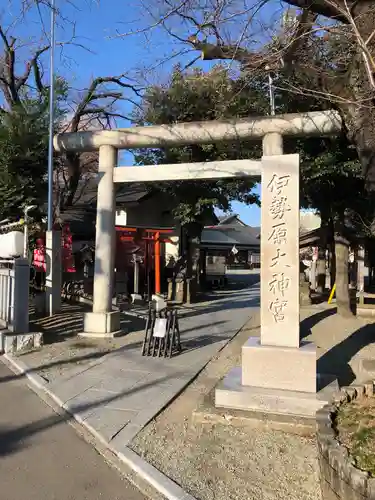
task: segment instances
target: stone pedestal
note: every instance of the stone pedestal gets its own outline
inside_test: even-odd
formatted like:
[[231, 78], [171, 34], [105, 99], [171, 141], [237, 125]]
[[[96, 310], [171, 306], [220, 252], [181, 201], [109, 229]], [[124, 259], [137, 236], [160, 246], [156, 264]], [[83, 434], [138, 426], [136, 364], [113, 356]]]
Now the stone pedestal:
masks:
[[[215, 396], [215, 406], [270, 413], [311, 418], [317, 410], [327, 403], [327, 393], [317, 395], [316, 352], [313, 343], [300, 342], [300, 322], [299, 318], [300, 298], [299, 237], [299, 155], [276, 155], [262, 158], [262, 190], [261, 239], [261, 338], [252, 338], [242, 347], [242, 368], [232, 371], [216, 389]], [[274, 154], [275, 150], [271, 148], [265, 148]]]
[[280, 347], [261, 345], [259, 338], [250, 337], [246, 344], [242, 348], [242, 384], [248, 386], [254, 386], [266, 388], [274, 388], [286, 390], [315, 393], [317, 388], [316, 385], [316, 347], [310, 342], [302, 342], [299, 349], [288, 347]]
[[9, 332], [0, 333], [0, 350], [7, 354], [14, 354], [29, 351], [33, 349], [38, 349], [42, 347], [43, 343], [43, 333], [39, 332], [20, 334], [13, 334]]
[[183, 278], [176, 278], [174, 279], [169, 279], [168, 282], [168, 300], [174, 301], [178, 303], [182, 303], [185, 302], [186, 298], [186, 280]]
[[114, 311], [110, 312], [105, 312], [99, 313], [93, 312], [85, 313], [84, 318], [84, 332], [81, 333], [80, 336], [89, 337], [113, 337], [120, 336], [122, 333], [120, 323], [121, 315], [119, 311]]
[[308, 419], [315, 417], [316, 412], [325, 405], [329, 403], [333, 392], [338, 392], [338, 384], [334, 381], [319, 392], [305, 392], [280, 389], [259, 387], [252, 385], [243, 385], [241, 378], [241, 368], [233, 368], [216, 389], [215, 394], [215, 406], [219, 408], [229, 408], [239, 410], [247, 410], [255, 413], [259, 412], [260, 415], [269, 414], [277, 418], [278, 415], [293, 418], [298, 417]]

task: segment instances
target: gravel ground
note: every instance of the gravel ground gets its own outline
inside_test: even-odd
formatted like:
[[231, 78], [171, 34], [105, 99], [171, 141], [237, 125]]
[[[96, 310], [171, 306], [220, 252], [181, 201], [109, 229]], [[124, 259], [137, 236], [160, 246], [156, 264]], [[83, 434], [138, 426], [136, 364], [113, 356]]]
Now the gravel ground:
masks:
[[181, 485], [190, 493], [198, 499], [205, 500], [235, 500], [239, 499], [260, 500], [288, 499], [293, 500], [316, 500], [320, 498], [318, 479], [318, 468], [315, 444], [313, 440], [275, 432], [248, 431], [230, 426], [206, 426], [198, 425], [193, 428], [186, 421], [179, 424], [175, 422], [163, 427], [163, 433], [155, 424], [148, 429], [147, 436], [143, 432], [134, 442], [133, 449]]
[[187, 491], [200, 500], [234, 500], [240, 498], [251, 500], [271, 500], [288, 498], [290, 500], [320, 500], [320, 494], [316, 448], [314, 440], [284, 433], [242, 428], [231, 426], [200, 424], [192, 423], [192, 413], [199, 403], [203, 395], [209, 392], [231, 367], [239, 364], [241, 347], [250, 335], [259, 335], [259, 316], [257, 313], [231, 343], [206, 368], [192, 385], [154, 421], [141, 431], [132, 443], [132, 448], [155, 466], [177, 482]]

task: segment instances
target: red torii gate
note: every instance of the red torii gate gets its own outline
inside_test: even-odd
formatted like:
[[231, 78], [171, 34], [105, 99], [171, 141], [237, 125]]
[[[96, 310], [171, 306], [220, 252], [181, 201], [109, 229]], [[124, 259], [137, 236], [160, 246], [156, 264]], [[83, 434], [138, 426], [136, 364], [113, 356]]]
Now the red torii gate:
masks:
[[128, 241], [135, 242], [138, 240], [148, 241], [154, 242], [155, 273], [155, 293], [161, 293], [161, 265], [160, 261], [161, 253], [161, 243], [172, 242], [166, 235], [173, 233], [174, 229], [146, 228], [140, 228], [121, 226], [116, 226], [116, 231], [120, 233], [120, 241]]

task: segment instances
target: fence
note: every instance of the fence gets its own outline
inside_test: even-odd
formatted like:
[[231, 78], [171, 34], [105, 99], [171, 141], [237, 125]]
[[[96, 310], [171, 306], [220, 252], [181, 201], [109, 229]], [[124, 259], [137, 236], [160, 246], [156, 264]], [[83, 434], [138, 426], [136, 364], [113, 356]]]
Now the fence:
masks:
[[2, 328], [6, 328], [14, 333], [27, 333], [29, 330], [29, 284], [30, 270], [28, 260], [21, 258], [11, 260], [0, 260], [0, 324]]

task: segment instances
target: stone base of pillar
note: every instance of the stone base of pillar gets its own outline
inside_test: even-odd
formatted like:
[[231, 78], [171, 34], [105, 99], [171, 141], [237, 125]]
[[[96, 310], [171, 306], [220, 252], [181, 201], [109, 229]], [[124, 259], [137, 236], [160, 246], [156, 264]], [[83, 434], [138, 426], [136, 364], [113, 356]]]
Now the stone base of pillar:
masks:
[[300, 348], [296, 348], [276, 346], [261, 345], [259, 337], [250, 337], [246, 343], [242, 346], [242, 384], [246, 386], [251, 386], [262, 387], [268, 389], [276, 389], [298, 391], [303, 392], [316, 393], [317, 389], [316, 374], [316, 346], [311, 342], [302, 342]]
[[216, 389], [215, 394], [215, 406], [220, 407], [264, 413], [287, 415], [298, 417], [310, 418], [315, 416], [316, 411], [329, 402], [334, 392], [339, 390], [338, 381], [332, 377], [324, 380], [316, 374], [316, 349], [314, 344], [310, 342], [302, 342], [300, 348], [261, 345], [259, 337], [250, 337], [246, 344], [242, 348], [242, 368], [235, 368], [228, 374]]
[[79, 335], [85, 337], [95, 337], [99, 338], [108, 337], [108, 338], [120, 336], [124, 334], [124, 332], [121, 328], [120, 323], [120, 319], [121, 315], [119, 311], [114, 311], [110, 312], [106, 312], [100, 313], [94, 312], [84, 313], [84, 331]]
[[[337, 381], [334, 381], [323, 389], [316, 393], [295, 391], [242, 385], [242, 372], [241, 368], [233, 368], [218, 386], [215, 391], [215, 406], [218, 408], [227, 408], [252, 412], [255, 416], [257, 412], [260, 415], [268, 414], [273, 415], [282, 415], [293, 419], [297, 417], [309, 419], [314, 418], [317, 411], [330, 402], [333, 394], [339, 390]], [[284, 362], [279, 359], [279, 364]]]

